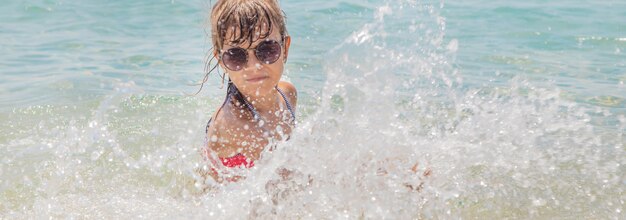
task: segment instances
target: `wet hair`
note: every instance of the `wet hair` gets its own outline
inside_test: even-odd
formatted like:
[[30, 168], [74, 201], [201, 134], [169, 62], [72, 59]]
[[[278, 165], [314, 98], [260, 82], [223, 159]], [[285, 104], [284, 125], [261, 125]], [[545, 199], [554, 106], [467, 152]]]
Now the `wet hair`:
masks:
[[[257, 40], [266, 38], [277, 28], [283, 40], [287, 35], [287, 31], [285, 21], [285, 13], [281, 10], [277, 0], [218, 0], [213, 7], [210, 15], [211, 35], [212, 45], [211, 54], [208, 54], [209, 60], [205, 66], [205, 70], [206, 74], [202, 82], [201, 89], [203, 85], [208, 79], [209, 74], [215, 70], [218, 70], [219, 62], [211, 67], [211, 61], [215, 59], [215, 55], [219, 54], [225, 44], [238, 45], [247, 43], [249, 48]], [[229, 78], [227, 90], [227, 101], [229, 96], [240, 103], [246, 103], [245, 99]], [[223, 81], [226, 76], [225, 72], [221, 77]]]
[[265, 38], [270, 35], [276, 26], [283, 39], [287, 33], [284, 13], [280, 8], [276, 0], [219, 0], [214, 6], [210, 17], [212, 43], [215, 51], [219, 52], [225, 43], [232, 44], [241, 44], [246, 42], [250, 45], [257, 40]]

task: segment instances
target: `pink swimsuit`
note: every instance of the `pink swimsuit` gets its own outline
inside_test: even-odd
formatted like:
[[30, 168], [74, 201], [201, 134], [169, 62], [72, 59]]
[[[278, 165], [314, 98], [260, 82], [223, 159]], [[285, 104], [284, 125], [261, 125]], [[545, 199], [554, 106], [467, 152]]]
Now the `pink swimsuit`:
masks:
[[234, 167], [238, 167], [243, 166], [246, 168], [250, 168], [254, 166], [254, 162], [250, 160], [249, 162], [246, 157], [243, 155], [239, 153], [238, 154], [232, 157], [226, 158], [220, 158], [221, 161], [224, 166], [233, 168]]

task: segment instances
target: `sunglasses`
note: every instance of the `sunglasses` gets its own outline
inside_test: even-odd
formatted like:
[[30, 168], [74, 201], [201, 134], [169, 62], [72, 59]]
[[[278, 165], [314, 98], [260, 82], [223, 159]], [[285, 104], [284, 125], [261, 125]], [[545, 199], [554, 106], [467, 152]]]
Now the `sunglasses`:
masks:
[[232, 71], [238, 71], [242, 69], [247, 64], [248, 60], [248, 54], [247, 50], [254, 50], [256, 58], [264, 64], [272, 64], [276, 62], [279, 58], [281, 54], [282, 48], [282, 44], [274, 40], [268, 39], [258, 44], [255, 48], [243, 49], [245, 48], [237, 47], [231, 48], [223, 52], [220, 56], [220, 58], [225, 66]]

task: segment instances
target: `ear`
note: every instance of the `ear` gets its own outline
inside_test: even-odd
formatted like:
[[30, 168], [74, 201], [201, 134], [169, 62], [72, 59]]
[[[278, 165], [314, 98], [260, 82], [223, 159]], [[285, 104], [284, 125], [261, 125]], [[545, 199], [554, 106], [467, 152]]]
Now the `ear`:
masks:
[[284, 57], [283, 61], [286, 63], [288, 56], [291, 40], [291, 38], [288, 34], [286, 37], [285, 35], [284, 42]]

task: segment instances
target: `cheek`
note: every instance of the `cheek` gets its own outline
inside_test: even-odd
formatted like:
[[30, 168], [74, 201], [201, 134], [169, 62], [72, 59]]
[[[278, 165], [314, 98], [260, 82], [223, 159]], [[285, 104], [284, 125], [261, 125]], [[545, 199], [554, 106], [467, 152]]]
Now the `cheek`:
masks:
[[239, 88], [241, 88], [245, 83], [245, 81], [242, 75], [243, 74], [234, 74], [228, 73], [227, 75], [232, 82]]
[[272, 68], [272, 78], [278, 80], [280, 79], [282, 75], [284, 70], [284, 66], [283, 63], [275, 63], [275, 64]]

